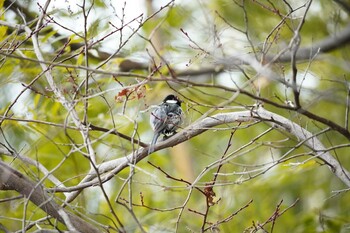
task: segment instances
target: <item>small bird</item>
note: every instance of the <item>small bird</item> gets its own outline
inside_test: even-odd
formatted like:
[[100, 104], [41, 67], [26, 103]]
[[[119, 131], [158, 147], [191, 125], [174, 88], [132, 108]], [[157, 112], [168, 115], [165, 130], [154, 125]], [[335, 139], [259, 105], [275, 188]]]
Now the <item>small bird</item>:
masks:
[[177, 129], [183, 122], [184, 114], [181, 108], [181, 102], [176, 95], [170, 94], [163, 101], [160, 105], [158, 105], [156, 109], [151, 112], [150, 118], [150, 122], [151, 126], [154, 131], [154, 135], [148, 151], [149, 154], [154, 151], [154, 146], [160, 134], [163, 134], [165, 138], [166, 138], [175, 134]]

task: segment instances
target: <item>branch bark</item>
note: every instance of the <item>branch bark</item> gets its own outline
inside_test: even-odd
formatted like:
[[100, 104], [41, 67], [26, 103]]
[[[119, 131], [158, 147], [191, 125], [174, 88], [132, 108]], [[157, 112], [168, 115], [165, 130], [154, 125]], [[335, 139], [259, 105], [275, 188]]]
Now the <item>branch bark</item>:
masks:
[[[350, 174], [329, 152], [317, 137], [299, 125], [284, 117], [269, 111], [261, 107], [259, 107], [250, 111], [232, 112], [228, 113], [222, 113], [207, 117], [200, 121], [194, 123], [175, 135], [164, 141], [157, 143], [154, 147], [154, 152], [166, 148], [175, 146], [178, 144], [188, 140], [204, 132], [209, 128], [224, 124], [242, 122], [263, 121], [289, 133], [295, 136], [314, 152], [316, 154], [315, 158], [322, 160], [335, 175], [348, 187], [350, 187]], [[103, 183], [109, 180], [125, 168], [133, 165], [132, 161], [138, 162], [148, 156], [148, 148], [141, 148], [136, 150], [125, 157], [105, 162], [97, 166], [101, 181]], [[84, 188], [99, 184], [99, 182], [95, 179], [97, 175], [95, 170], [91, 170], [87, 176], [82, 180], [78, 186], [67, 188], [58, 188], [52, 189], [52, 191], [71, 192], [67, 197], [66, 201], [70, 202], [74, 200]]]
[[[328, 37], [313, 44], [306, 47], [302, 47], [299, 49], [295, 55], [295, 59], [298, 61], [308, 61], [312, 58], [317, 54], [327, 53], [328, 52], [341, 48], [346, 45], [350, 43], [350, 24], [342, 30], [342, 31], [335, 35], [331, 35]], [[290, 62], [291, 54], [294, 51], [289, 51], [278, 57], [277, 61], [284, 63], [285, 62]], [[266, 57], [266, 62], [268, 62], [272, 60], [274, 60], [275, 55], [271, 54]]]
[[0, 190], [14, 190], [21, 194], [27, 198], [33, 203], [40, 208], [49, 215], [66, 225], [70, 232], [81, 232], [96, 233], [101, 232], [100, 230], [79, 217], [73, 214], [62, 208], [58, 205], [48, 193], [44, 190], [40, 184], [37, 184], [32, 181], [28, 179], [21, 173], [12, 168], [5, 163], [0, 160]]
[[[350, 23], [341, 31], [335, 35], [331, 35], [323, 39], [318, 41], [311, 45], [305, 46], [300, 48], [295, 55], [295, 61], [308, 61], [312, 58], [317, 54], [321, 54], [333, 51], [333, 50], [343, 48], [341, 47], [345, 46], [350, 43]], [[203, 67], [197, 69], [175, 70], [174, 71], [177, 77], [192, 76], [221, 73], [226, 69], [232, 69], [250, 63], [245, 63], [245, 61], [235, 56], [228, 56], [228, 59], [217, 59], [216, 65]], [[285, 53], [276, 56], [276, 54], [269, 54], [264, 57], [264, 63], [275, 62], [287, 63], [290, 62], [292, 50], [291, 52], [288, 48]], [[150, 64], [143, 64], [131, 61], [126, 59], [125, 64], [121, 63], [121, 70], [125, 72], [130, 71], [135, 69], [139, 69], [148, 68]]]
[[[336, 35], [331, 35], [310, 45], [300, 48], [296, 56], [296, 61], [307, 61], [318, 53], [320, 54], [329, 52], [342, 47], [350, 43], [350, 24]], [[176, 70], [174, 71], [177, 77], [190, 76], [221, 73], [226, 69], [223, 68], [233, 68], [242, 65], [242, 60], [230, 57], [224, 62], [224, 67], [219, 60], [217, 65], [203, 67], [196, 69]], [[28, 21], [35, 20], [36, 14], [37, 13], [31, 12], [16, 1], [9, 0], [4, 2], [4, 6], [10, 8], [15, 13], [18, 8], [25, 16]], [[121, 71], [128, 72], [137, 69], [149, 69], [150, 64], [138, 62], [126, 59], [118, 65]], [[291, 51], [288, 51], [281, 55], [276, 60], [276, 54], [268, 54], [264, 59], [265, 64], [273, 60], [284, 63], [289, 61], [290, 63]], [[95, 57], [93, 53], [88, 54], [96, 59], [103, 60], [111, 56], [118, 57], [124, 57], [119, 54], [117, 55], [102, 51], [97, 50], [100, 57]], [[82, 48], [83, 44], [70, 43], [69, 45], [72, 50], [77, 50]], [[53, 36], [60, 39], [63, 44], [68, 40], [58, 33], [55, 33]], [[346, 9], [348, 11], [349, 6], [338, 0], [333, 0]]]
[[[44, 63], [40, 63], [43, 72], [50, 87], [58, 101], [62, 104], [70, 115], [74, 123], [79, 130], [85, 143], [85, 148], [87, 149], [88, 153], [91, 163], [91, 167], [93, 168], [96, 162], [95, 153], [91, 144], [91, 141], [88, 132], [88, 128], [82, 123], [76, 110], [74, 102], [72, 100], [71, 102], [66, 99], [65, 96], [59, 87], [55, 82], [50, 69], [51, 66], [48, 66]], [[49, 5], [51, 0], [47, 0], [42, 10], [42, 14], [40, 15], [34, 32], [28, 27], [26, 25], [25, 30], [29, 36], [31, 36], [33, 44], [34, 52], [36, 56], [39, 61], [45, 61], [44, 57], [40, 49], [38, 35], [39, 37], [40, 27], [44, 18], [46, 14], [46, 11]]]

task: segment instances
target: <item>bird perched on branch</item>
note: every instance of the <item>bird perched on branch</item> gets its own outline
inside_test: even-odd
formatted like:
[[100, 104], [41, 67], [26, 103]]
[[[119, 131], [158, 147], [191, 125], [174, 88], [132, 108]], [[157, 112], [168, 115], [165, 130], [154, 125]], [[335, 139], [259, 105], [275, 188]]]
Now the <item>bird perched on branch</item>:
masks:
[[161, 104], [156, 107], [151, 113], [150, 118], [150, 122], [151, 126], [154, 131], [154, 135], [148, 151], [149, 154], [154, 151], [154, 146], [160, 134], [163, 134], [165, 138], [166, 138], [175, 134], [177, 129], [183, 122], [184, 115], [181, 106], [181, 102], [177, 96], [170, 94], [165, 98]]

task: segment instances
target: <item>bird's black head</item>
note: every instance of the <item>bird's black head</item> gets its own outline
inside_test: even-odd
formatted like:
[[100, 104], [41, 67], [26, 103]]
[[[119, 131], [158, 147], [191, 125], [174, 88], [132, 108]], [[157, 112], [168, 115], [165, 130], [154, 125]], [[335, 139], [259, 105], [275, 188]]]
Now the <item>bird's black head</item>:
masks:
[[163, 101], [165, 103], [171, 103], [176, 104], [180, 106], [181, 106], [181, 102], [183, 101], [180, 101], [178, 97], [172, 94], [171, 94], [166, 97], [165, 98]]

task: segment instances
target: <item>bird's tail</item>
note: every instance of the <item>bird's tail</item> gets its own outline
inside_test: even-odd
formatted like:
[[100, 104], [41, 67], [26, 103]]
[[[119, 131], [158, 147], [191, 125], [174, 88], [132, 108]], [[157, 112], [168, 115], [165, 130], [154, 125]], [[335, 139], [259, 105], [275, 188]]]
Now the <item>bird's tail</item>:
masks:
[[151, 143], [148, 150], [148, 154], [151, 154], [154, 150], [154, 145], [156, 144], [157, 140], [160, 135], [160, 133], [155, 133], [154, 135]]

